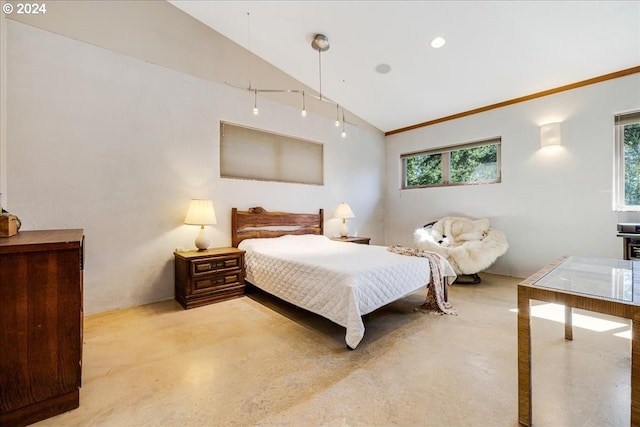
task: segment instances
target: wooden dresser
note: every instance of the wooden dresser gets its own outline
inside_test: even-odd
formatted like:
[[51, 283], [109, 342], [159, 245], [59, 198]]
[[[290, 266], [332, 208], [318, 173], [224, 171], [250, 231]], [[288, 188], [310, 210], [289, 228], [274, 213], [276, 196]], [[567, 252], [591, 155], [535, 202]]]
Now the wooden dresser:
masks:
[[81, 384], [83, 296], [83, 229], [65, 230], [22, 231], [13, 236], [0, 239], [0, 426], [24, 426], [79, 407], [79, 388]]
[[210, 249], [201, 251], [175, 252], [175, 299], [186, 309], [213, 303], [243, 296], [245, 292], [244, 271], [244, 257], [245, 251], [231, 247]]

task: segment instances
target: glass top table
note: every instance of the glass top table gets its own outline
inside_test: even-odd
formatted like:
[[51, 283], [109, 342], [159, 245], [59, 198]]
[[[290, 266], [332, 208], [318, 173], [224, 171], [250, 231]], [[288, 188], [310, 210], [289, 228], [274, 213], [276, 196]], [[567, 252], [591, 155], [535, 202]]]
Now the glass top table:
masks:
[[640, 333], [640, 261], [569, 256], [558, 259], [518, 284], [518, 420], [520, 425], [531, 426], [532, 420], [531, 353], [531, 319], [530, 314], [531, 300], [557, 303], [565, 306], [565, 338], [569, 340], [573, 339], [571, 310], [576, 308], [626, 318], [632, 320], [631, 364], [631, 403], [630, 426], [640, 425], [640, 342], [638, 338]]
[[594, 258], [570, 256], [561, 260], [561, 262], [551, 269], [540, 278], [534, 281], [532, 285], [556, 290], [589, 295], [610, 299], [626, 301], [633, 304], [640, 304], [640, 263], [628, 260], [601, 258]]

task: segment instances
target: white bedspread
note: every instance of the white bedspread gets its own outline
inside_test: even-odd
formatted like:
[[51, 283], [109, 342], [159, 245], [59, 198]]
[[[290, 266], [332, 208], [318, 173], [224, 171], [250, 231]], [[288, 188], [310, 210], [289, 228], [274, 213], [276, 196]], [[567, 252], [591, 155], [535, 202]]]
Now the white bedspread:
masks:
[[[333, 241], [326, 236], [308, 235], [298, 236], [291, 235], [276, 238], [248, 239], [241, 242], [239, 248], [246, 250], [246, 280], [267, 292], [295, 305], [320, 315], [346, 328], [345, 341], [350, 348], [356, 348], [364, 336], [364, 327], [362, 316], [428, 285], [430, 281], [429, 261], [425, 258], [401, 255], [389, 252], [386, 247]], [[455, 276], [454, 270], [446, 260], [442, 257], [443, 269], [446, 276]]]

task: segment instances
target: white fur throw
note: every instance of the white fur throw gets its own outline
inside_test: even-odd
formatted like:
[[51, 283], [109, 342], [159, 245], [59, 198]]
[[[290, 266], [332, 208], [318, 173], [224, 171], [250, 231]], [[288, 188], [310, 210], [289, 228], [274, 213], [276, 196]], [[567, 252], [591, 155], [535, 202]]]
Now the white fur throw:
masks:
[[418, 228], [414, 232], [414, 242], [418, 248], [435, 252], [445, 257], [450, 262], [457, 274], [473, 274], [481, 271], [492, 265], [498, 257], [504, 255], [508, 249], [508, 243], [503, 232], [491, 228], [488, 219], [473, 220], [460, 217], [444, 217], [431, 226]]

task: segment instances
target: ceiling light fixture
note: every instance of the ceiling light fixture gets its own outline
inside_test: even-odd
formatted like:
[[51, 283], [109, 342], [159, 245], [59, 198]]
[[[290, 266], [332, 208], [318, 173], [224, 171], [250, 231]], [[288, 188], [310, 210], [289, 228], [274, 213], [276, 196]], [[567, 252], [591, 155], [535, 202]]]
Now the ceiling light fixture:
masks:
[[[328, 39], [324, 34], [315, 34], [311, 43], [312, 48], [318, 52], [319, 88], [317, 95], [306, 92], [301, 89], [267, 89], [254, 87], [252, 84], [252, 73], [253, 69], [252, 64], [252, 53], [250, 47], [250, 33], [248, 29], [247, 34], [248, 34], [247, 49], [249, 53], [249, 85], [245, 86], [231, 82], [225, 81], [225, 84], [254, 93], [254, 99], [253, 114], [258, 116], [259, 112], [257, 104], [258, 93], [288, 93], [301, 94], [302, 98], [302, 109], [300, 113], [302, 117], [307, 117], [306, 100], [306, 96], [310, 96], [320, 101], [331, 103], [336, 105], [336, 119], [335, 126], [340, 127], [340, 112], [342, 112], [342, 136], [346, 137], [345, 123], [354, 124], [345, 120], [345, 116], [344, 109], [337, 103], [324, 96], [322, 92], [322, 52], [327, 51], [330, 47]], [[248, 28], [249, 28], [249, 21], [250, 13], [247, 13]]]
[[382, 74], [386, 74], [390, 72], [391, 70], [391, 66], [387, 64], [383, 63], [378, 65], [377, 65], [375, 69], [377, 73]]
[[440, 48], [445, 45], [446, 41], [443, 37], [437, 36], [439, 37], [435, 37], [431, 42], [431, 47], [436, 48]]

